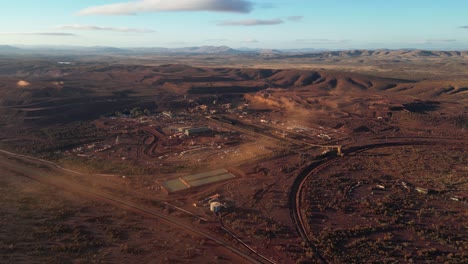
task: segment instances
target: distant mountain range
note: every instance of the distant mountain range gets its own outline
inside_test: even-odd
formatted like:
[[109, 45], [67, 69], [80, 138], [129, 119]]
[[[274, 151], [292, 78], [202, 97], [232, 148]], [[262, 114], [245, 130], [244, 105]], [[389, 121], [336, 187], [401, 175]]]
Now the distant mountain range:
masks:
[[20, 52], [23, 50], [21, 49], [13, 46], [5, 45], [0, 45], [0, 53], [16, 52]]
[[94, 46], [90, 47], [76, 46], [20, 46], [0, 45], [0, 54], [9, 53], [40, 54], [44, 54], [57, 53], [62, 54], [66, 53], [75, 54], [93, 54], [100, 53], [98, 54], [120, 55], [159, 54], [194, 54], [192, 55], [201, 54], [220, 54], [231, 55], [253, 53], [259, 53], [256, 51], [250, 51], [238, 50], [225, 46], [209, 46], [191, 47], [175, 48], [153, 47], [120, 48], [103, 46]]
[[403, 49], [393, 50], [387, 49], [363, 50], [333, 50], [306, 48], [302, 49], [260, 49], [244, 48], [234, 49], [227, 46], [206, 46], [175, 48], [153, 47], [118, 48], [114, 47], [100, 46], [87, 47], [79, 46], [34, 46], [20, 45], [16, 46], [4, 45], [0, 45], [0, 54], [29, 55], [127, 55], [223, 55], [234, 55], [263, 56], [283, 58], [319, 58], [342, 57], [358, 57], [362, 56], [371, 57], [395, 57], [400, 58], [431, 57], [468, 57], [468, 51], [440, 51], [409, 49]]

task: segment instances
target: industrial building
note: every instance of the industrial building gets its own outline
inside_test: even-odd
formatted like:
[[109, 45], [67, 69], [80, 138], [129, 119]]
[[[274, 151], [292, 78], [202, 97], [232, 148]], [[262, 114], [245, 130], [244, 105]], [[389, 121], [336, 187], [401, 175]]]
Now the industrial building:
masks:
[[224, 205], [217, 201], [215, 201], [210, 203], [210, 211], [215, 212], [213, 213], [217, 213], [221, 211], [224, 206]]
[[199, 135], [212, 133], [213, 132], [212, 129], [211, 129], [207, 127], [200, 127], [198, 128], [188, 128], [184, 130], [184, 134], [188, 136]]

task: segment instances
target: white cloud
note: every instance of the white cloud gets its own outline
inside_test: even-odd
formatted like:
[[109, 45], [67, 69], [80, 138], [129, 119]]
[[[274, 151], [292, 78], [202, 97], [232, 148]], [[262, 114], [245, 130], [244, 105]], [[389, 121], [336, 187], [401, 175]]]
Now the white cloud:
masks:
[[455, 39], [429, 39], [426, 41], [431, 42], [457, 42], [457, 40]]
[[230, 12], [247, 13], [251, 11], [253, 4], [247, 0], [139, 0], [129, 2], [104, 5], [89, 7], [78, 12], [78, 15], [128, 15], [145, 12], [177, 11], [203, 11], [226, 12]]
[[276, 25], [284, 23], [284, 21], [280, 19], [263, 20], [259, 19], [247, 19], [245, 20], [229, 20], [218, 23], [218, 25], [225, 26], [251, 26], [270, 25]]
[[255, 4], [261, 8], [266, 9], [268, 9], [275, 8], [276, 6], [275, 4], [271, 3], [257, 3], [259, 4]]
[[110, 27], [106, 27], [90, 25], [74, 24], [70, 25], [64, 25], [55, 27], [58, 29], [75, 30], [80, 30], [101, 31], [112, 31], [116, 32], [133, 33], [151, 33], [156, 31], [149, 29], [129, 28], [123, 27], [125, 28]]
[[186, 45], [190, 44], [190, 43], [182, 41], [175, 41], [171, 42], [166, 42], [163, 44], [174, 45]]
[[321, 38], [317, 38], [315, 39], [296, 39], [295, 42], [303, 44], [339, 44], [348, 43], [349, 41], [350, 40], [342, 39], [331, 39]]
[[259, 43], [259, 41], [255, 39], [248, 39], [244, 41], [242, 42], [244, 43]]
[[213, 39], [206, 39], [205, 42], [224, 42], [229, 40], [225, 38], [215, 38]]
[[55, 32], [0, 32], [0, 35], [32, 35], [51, 36], [76, 36], [76, 34], [69, 33]]
[[444, 43], [453, 43], [458, 41], [455, 39], [424, 39], [426, 40], [421, 40], [411, 41], [405, 44], [415, 44], [428, 45]]
[[287, 20], [292, 21], [299, 22], [303, 20], [303, 16], [291, 16], [287, 18], [289, 19]]

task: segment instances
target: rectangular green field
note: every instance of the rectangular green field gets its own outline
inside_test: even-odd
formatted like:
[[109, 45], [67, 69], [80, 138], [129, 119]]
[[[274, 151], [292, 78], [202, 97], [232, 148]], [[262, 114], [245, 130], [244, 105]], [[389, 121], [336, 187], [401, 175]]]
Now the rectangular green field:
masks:
[[163, 182], [162, 184], [165, 189], [170, 193], [179, 191], [184, 190], [189, 188], [179, 179], [178, 178], [176, 179], [168, 180]]
[[218, 182], [230, 179], [235, 178], [235, 176], [224, 169], [221, 169], [208, 172], [195, 174], [173, 179], [166, 180], [161, 183], [162, 187], [169, 193], [172, 193], [184, 190], [187, 190], [193, 187], [197, 187]]
[[224, 169], [219, 169], [213, 171], [201, 173], [191, 175], [182, 177], [182, 179], [188, 182], [199, 179], [206, 178], [227, 173], [228, 172]]
[[217, 182], [233, 178], [235, 178], [235, 176], [229, 173], [224, 173], [226, 174], [217, 175], [200, 179], [189, 181], [188, 184], [192, 187], [196, 187], [200, 186]]

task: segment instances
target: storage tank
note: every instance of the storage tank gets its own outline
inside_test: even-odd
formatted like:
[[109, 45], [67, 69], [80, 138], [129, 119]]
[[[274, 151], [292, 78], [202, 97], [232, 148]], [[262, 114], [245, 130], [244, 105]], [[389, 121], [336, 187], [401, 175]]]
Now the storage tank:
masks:
[[217, 213], [220, 212], [223, 206], [220, 202], [211, 202], [210, 205], [210, 211]]

